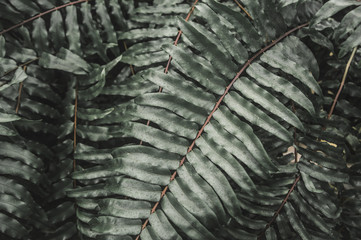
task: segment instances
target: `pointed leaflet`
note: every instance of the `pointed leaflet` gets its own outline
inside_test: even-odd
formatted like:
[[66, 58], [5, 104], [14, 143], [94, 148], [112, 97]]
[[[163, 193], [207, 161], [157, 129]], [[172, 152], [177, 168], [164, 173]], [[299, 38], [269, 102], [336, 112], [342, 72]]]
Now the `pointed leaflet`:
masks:
[[199, 127], [196, 123], [189, 121], [183, 118], [172, 112], [162, 108], [158, 108], [145, 106], [135, 105], [130, 105], [128, 109], [131, 115], [135, 116], [140, 119], [146, 119], [152, 122], [157, 124], [160, 128], [176, 134], [179, 136], [184, 137], [190, 139], [194, 138], [195, 133]]
[[284, 206], [284, 207], [286, 211], [286, 214], [290, 223], [290, 224], [292, 227], [299, 235], [303, 240], [307, 240], [311, 239], [308, 232], [305, 227], [302, 223], [297, 215], [297, 213], [290, 202]]
[[0, 232], [5, 234], [9, 236], [14, 238], [21, 239], [27, 236], [28, 234], [28, 230], [21, 224], [15, 219], [8, 216], [2, 213], [0, 213]]
[[360, 46], [361, 44], [361, 25], [356, 28], [356, 29], [347, 39], [347, 40], [342, 43], [340, 47], [339, 58], [343, 57], [355, 47]]
[[52, 44], [53, 44], [56, 51], [60, 49], [65, 43], [65, 39], [64, 22], [61, 14], [60, 11], [54, 11], [51, 16], [50, 23], [49, 33]]
[[[219, 15], [216, 14], [210, 7], [205, 4], [198, 4], [195, 8], [199, 11], [202, 18], [205, 19], [209, 26], [219, 39], [224, 47], [232, 57], [236, 60], [238, 64], [242, 64], [248, 59], [248, 55], [247, 51], [240, 41], [239, 42], [236, 38], [227, 27], [227, 25], [232, 25], [225, 19]], [[235, 48], [238, 51], [234, 51]]]
[[66, 29], [66, 35], [68, 42], [69, 46], [69, 50], [79, 55], [80, 56], [82, 55], [81, 44], [80, 32], [78, 22], [77, 11], [76, 6], [72, 5], [67, 7], [66, 8], [66, 17], [65, 21]]
[[15, 72], [14, 75], [9, 83], [3, 84], [5, 85], [0, 86], [0, 91], [2, 91], [7, 88], [15, 84], [22, 82], [27, 79], [28, 76], [27, 75], [23, 69], [19, 67]]
[[[265, 165], [274, 167], [270, 159], [261, 142], [258, 137], [254, 134], [253, 129], [247, 124], [243, 122], [238, 118], [232, 114], [230, 110], [226, 106], [221, 106], [215, 113], [213, 116], [220, 124], [227, 131], [242, 141], [247, 148], [249, 152], [253, 155], [255, 159], [261, 163], [264, 162], [268, 162], [270, 163]], [[240, 128], [243, 131], [239, 131]]]
[[196, 140], [196, 144], [201, 150], [203, 154], [204, 154], [215, 164], [219, 167], [232, 178], [232, 180], [236, 182], [241, 188], [248, 192], [256, 192], [256, 187], [252, 180], [247, 173], [240, 163], [229, 153], [225, 149], [218, 145], [205, 134]]
[[142, 223], [140, 219], [127, 219], [108, 216], [100, 216], [93, 218], [89, 223], [92, 231], [103, 234], [120, 235], [120, 236], [127, 235], [135, 235], [139, 233], [141, 229], [141, 225]]
[[320, 96], [322, 96], [322, 92], [320, 87], [312, 74], [309, 69], [305, 67], [298, 64], [294, 61], [288, 58], [286, 46], [282, 44], [278, 44], [266, 52], [261, 56], [261, 60], [275, 68], [277, 68], [293, 76], [314, 91]]
[[[162, 239], [169, 239], [180, 240], [182, 239], [169, 221], [168, 219], [162, 210], [158, 209], [154, 213], [150, 215], [149, 220], [151, 227], [147, 225], [146, 231], [148, 228], [152, 228], [154, 233]], [[144, 232], [143, 230], [141, 237], [143, 240], [143, 236]]]
[[164, 108], [176, 113], [177, 114], [188, 120], [194, 121], [200, 125], [204, 123], [204, 120], [208, 114], [205, 109], [183, 99], [177, 96], [165, 93], [149, 93], [138, 97], [135, 99], [135, 103], [142, 105], [158, 107]]
[[327, 2], [326, 2], [316, 14], [311, 24], [314, 25], [329, 17], [330, 17], [343, 9], [348, 7], [351, 6], [357, 6], [361, 5], [361, 2], [354, 0], [345, 0], [341, 1], [337, 0], [331, 0]]
[[[117, 37], [112, 23], [109, 15], [106, 8], [104, 0], [99, 0], [95, 2], [96, 6], [96, 12], [100, 19], [100, 22], [104, 29], [105, 30], [106, 40], [107, 43], [111, 43], [115, 44], [115, 47], [118, 44]], [[117, 48], [113, 48], [111, 49], [116, 56], [119, 55], [119, 49]]]
[[96, 23], [93, 19], [91, 12], [91, 5], [87, 2], [82, 4], [81, 3], [81, 8], [83, 20], [83, 24], [86, 29], [86, 32], [91, 40], [91, 44], [96, 50], [98, 54], [102, 59], [103, 61], [107, 62], [108, 58], [106, 54], [106, 49], [101, 38], [99, 31], [96, 27]]
[[[205, 131], [210, 138], [219, 145], [226, 149], [230, 153], [252, 170], [255, 174], [264, 179], [268, 179], [268, 173], [269, 169], [265, 169], [261, 164], [254, 160], [253, 156], [249, 152], [243, 143], [238, 139], [228, 132], [224, 130], [222, 126], [216, 121], [212, 121], [206, 126]], [[267, 163], [263, 163], [267, 165]]]
[[190, 143], [187, 139], [178, 136], [174, 134], [168, 133], [153, 127], [138, 123], [134, 122], [126, 125], [123, 130], [128, 137], [133, 137], [148, 143], [153, 146], [158, 148], [164, 150], [174, 153], [185, 154]]
[[257, 31], [247, 18], [238, 11], [235, 11], [223, 4], [217, 2], [213, 0], [207, 0], [203, 2], [208, 4], [215, 12], [219, 14], [230, 22], [234, 26], [234, 30], [238, 33], [240, 38], [247, 44], [252, 52], [254, 52], [261, 48], [262, 44], [261, 37]]
[[339, 40], [345, 37], [350, 33], [352, 33], [361, 22], [361, 6], [358, 7], [351, 11], [346, 14], [341, 21], [341, 22], [337, 27], [334, 33], [334, 37], [338, 40]]
[[189, 186], [192, 186], [192, 191], [198, 195], [202, 200], [212, 211], [216, 213], [216, 215], [221, 222], [225, 222], [227, 218], [225, 210], [220, 200], [215, 191], [206, 180], [201, 177], [191, 165], [190, 163], [186, 162], [177, 171], [179, 178], [183, 179]]
[[189, 237], [193, 239], [198, 239], [200, 240], [205, 239], [216, 240], [212, 233], [205, 227], [178, 202], [171, 192], [168, 192], [161, 201], [161, 205], [164, 212], [173, 223], [178, 227]]
[[195, 54], [192, 54], [192, 58], [189, 58], [190, 50], [184, 48], [185, 46], [181, 44], [176, 46], [172, 45], [163, 45], [163, 47], [168, 54], [172, 56], [173, 61], [173, 65], [179, 70], [193, 79], [200, 83], [203, 87], [212, 92], [219, 95], [223, 94], [224, 90], [227, 85], [222, 77], [215, 74], [211, 63], [205, 59]]
[[162, 189], [159, 185], [151, 184], [136, 180], [122, 177], [111, 179], [103, 189], [111, 193], [129, 197], [135, 199], [151, 201], [155, 202], [159, 200], [159, 198]]
[[232, 62], [230, 56], [225, 53], [226, 51], [218, 39], [216, 39], [202, 26], [198, 24], [194, 23], [185, 22], [184, 20], [179, 20], [179, 26], [183, 32], [185, 37], [189, 39], [192, 43], [192, 47], [193, 47], [200, 51], [203, 56], [211, 62], [215, 69], [223, 75], [229, 77], [227, 78], [232, 78], [237, 70], [237, 66]]
[[198, 174], [202, 176], [213, 188], [219, 197], [222, 201], [229, 213], [234, 217], [240, 215], [239, 209], [239, 205], [235, 194], [233, 190], [228, 181], [221, 171], [210, 161], [206, 157], [205, 158], [197, 148], [187, 154], [187, 158], [194, 167]]
[[246, 77], [241, 77], [234, 85], [235, 89], [241, 92], [243, 96], [244, 96], [250, 99], [254, 102], [258, 104], [268, 111], [284, 120], [290, 124], [294, 126], [303, 131], [304, 131], [303, 125], [296, 115], [285, 106], [275, 97], [267, 91], [255, 84]]
[[180, 178], [175, 178], [169, 185], [170, 190], [182, 206], [186, 209], [195, 217], [205, 226], [212, 228], [218, 226], [219, 224], [216, 214], [205, 204], [202, 200], [191, 188], [187, 182]]
[[206, 92], [202, 89], [196, 86], [196, 85], [185, 79], [180, 75], [171, 70], [165, 75], [163, 70], [154, 70], [144, 74], [143, 76], [144, 78], [155, 83], [155, 84], [164, 88], [168, 91], [174, 94], [179, 96], [185, 100], [195, 104], [206, 109], [210, 111], [216, 101], [215, 97], [211, 94]]
[[247, 69], [247, 74], [254, 78], [258, 83], [266, 87], [269, 87], [278, 92], [282, 94], [292, 100], [297, 104], [306, 109], [311, 115], [315, 115], [315, 110], [313, 105], [311, 101], [295, 86], [289, 81], [269, 71], [258, 63], [252, 63]]
[[129, 161], [136, 161], [140, 163], [149, 164], [153, 166], [161, 166], [166, 167], [171, 170], [175, 170], [179, 165], [179, 161], [182, 157], [180, 155], [172, 153], [155, 148], [147, 146], [141, 145], [140, 146], [136, 145], [128, 145], [118, 148], [117, 148], [112, 151], [112, 155], [116, 158], [125, 158]]
[[0, 34], [0, 58], [3, 58], [4, 57], [6, 52], [5, 45], [5, 39], [2, 34], [1, 36]]
[[99, 209], [99, 214], [104, 215], [118, 217], [126, 218], [130, 219], [145, 218], [149, 217], [150, 213], [149, 209], [151, 209], [151, 205], [149, 202], [143, 201], [139, 201], [123, 199], [108, 198], [106, 199], [102, 199], [98, 201]]
[[48, 50], [49, 45], [48, 38], [48, 33], [45, 25], [45, 21], [41, 18], [37, 18], [39, 19], [34, 20], [33, 24], [32, 37], [34, 44], [34, 46], [38, 53], [40, 53]]
[[291, 134], [282, 126], [277, 122], [271, 118], [264, 112], [248, 101], [242, 97], [234, 91], [232, 91], [225, 97], [224, 101], [230, 109], [236, 112], [239, 116], [243, 117], [250, 122], [260, 127], [273, 134], [279, 138], [287, 142], [291, 142], [292, 140]]

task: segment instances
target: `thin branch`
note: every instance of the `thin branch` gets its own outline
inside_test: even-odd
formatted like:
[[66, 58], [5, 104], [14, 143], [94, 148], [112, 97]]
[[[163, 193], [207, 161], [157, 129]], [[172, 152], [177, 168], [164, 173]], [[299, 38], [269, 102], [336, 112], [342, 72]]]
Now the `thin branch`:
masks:
[[84, 2], [88, 2], [88, 0], [79, 0], [77, 1], [68, 3], [54, 8], [41, 13], [23, 21], [11, 27], [0, 32], [0, 35], [4, 35], [3, 34], [8, 32], [25, 24], [43, 16], [54, 11], [59, 10], [63, 8], [68, 6], [73, 5]]
[[[273, 223], [276, 219], [282, 209], [283, 208], [294, 189], [296, 185], [300, 179], [300, 175], [296, 176], [296, 178], [292, 186], [289, 190], [287, 194], [283, 200], [280, 206], [273, 216], [271, 220], [268, 223], [263, 230], [258, 236], [258, 240], [259, 240], [262, 238], [266, 231]], [[298, 161], [298, 153], [296, 147], [294, 147], [294, 151], [295, 163], [299, 162]], [[296, 133], [296, 129], [294, 126], [294, 130], [293, 139], [294, 145], [298, 145], [297, 144], [296, 138], [297, 139]], [[292, 110], [295, 114], [296, 112], [296, 110], [294, 102], [292, 100]]]
[[[19, 108], [20, 107], [21, 95], [23, 86], [23, 82], [22, 81], [19, 85], [19, 89], [17, 101], [16, 110], [15, 109], [16, 114], [18, 114]], [[26, 65], [23, 67], [24, 71], [25, 73], [26, 71], [27, 65], [26, 67]]]
[[15, 68], [12, 69], [5, 73], [4, 74], [4, 75], [0, 77], [0, 79], [7, 75], [8, 74], [16, 70], [20, 67], [24, 67], [27, 66], [35, 61], [36, 61], [40, 58], [38, 56], [37, 58], [30, 60], [29, 61], [24, 63], [20, 65]]
[[[192, 6], [192, 7], [189, 11], [185, 19], [186, 22], [188, 22], [190, 18], [190, 17], [193, 12], [195, 8], [195, 6], [198, 2], [200, 0], [195, 0], [195, 1]], [[172, 58], [171, 54], [170, 56], [169, 54], [169, 58], [166, 66], [164, 72], [165, 73], [167, 74], [168, 73]], [[183, 31], [179, 30], [174, 43], [175, 47], [178, 43], [178, 41], [179, 41]], [[161, 93], [163, 90], [163, 88], [159, 86], [158, 93]], [[146, 124], [146, 126], [149, 126], [150, 122], [149, 119]], [[140, 142], [140, 145], [144, 144], [143, 143], [142, 139]], [[136, 239], [137, 240], [139, 239], [140, 233]], [[144, 225], [145, 227], [146, 225], [146, 224]], [[147, 223], [147, 221], [145, 222]], [[144, 229], [143, 227], [142, 229]]]
[[[74, 128], [73, 133], [74, 131], [73, 140], [73, 154], [75, 154], [75, 152], [77, 144], [76, 140], [77, 134], [77, 115], [78, 97], [78, 82], [76, 81], [75, 91], [75, 95], [74, 112]], [[73, 157], [73, 172], [77, 171], [76, 170], [76, 161], [74, 155]], [[75, 189], [76, 185], [76, 180], [73, 180], [73, 186]]]
[[266, 231], [272, 224], [276, 219], [282, 209], [283, 208], [294, 189], [296, 185], [300, 179], [300, 175], [298, 175], [293, 183], [292, 187], [289, 190], [285, 198], [283, 199], [282, 203], [278, 209], [273, 216], [271, 220], [266, 226], [264, 230], [259, 234], [258, 239], [262, 239], [261, 238], [264, 234]]
[[352, 61], [356, 52], [357, 48], [358, 47], [355, 47], [350, 57], [346, 66], [344, 74], [339, 88], [337, 93], [335, 97], [331, 108], [328, 114], [328, 118], [329, 120], [332, 115], [337, 102], [340, 94], [342, 90], [345, 83], [346, 78]]
[[[157, 206], [158, 206], [161, 199], [162, 199], [166, 192], [168, 188], [168, 184], [163, 190], [159, 200], [153, 207], [150, 214], [154, 213], [156, 210]], [[185, 19], [186, 22], [188, 22], [192, 13], [194, 12], [195, 6], [198, 2], [200, 0], [195, 0]], [[142, 232], [142, 230], [144, 230], [147, 225], [149, 221], [149, 216], [143, 224], [140, 232], [136, 238], [136, 240], [138, 240], [139, 239]], [[167, 74], [171, 63], [172, 57], [170, 54], [169, 57], [167, 64], [165, 68], [164, 73]], [[182, 34], [182, 32], [183, 31], [179, 30], [174, 43], [175, 47], [177, 45], [180, 38]], [[163, 88], [161, 87], [160, 86], [158, 91], [159, 93], [163, 91]], [[170, 183], [173, 179], [173, 175], [177, 173], [175, 171], [170, 180]], [[149, 126], [150, 122], [149, 120], [148, 120], [146, 125]], [[140, 145], [142, 145], [142, 143], [144, 142], [140, 141]]]
[[237, 5], [242, 9], [251, 20], [253, 20], [253, 19], [246, 9], [236, 0], [234, 0]]
[[[213, 114], [218, 108], [220, 104], [235, 82], [239, 77], [254, 60], [264, 52], [272, 47], [284, 38], [294, 32], [308, 25], [310, 23], [306, 23], [301, 25], [290, 30], [277, 39], [267, 46], [258, 52], [244, 64], [240, 71], [239, 71], [229, 85], [228, 85], [223, 94], [216, 103], [212, 111], [209, 115], [201, 128], [198, 132], [195, 138], [187, 150], [187, 153], [191, 152], [195, 144], [195, 141], [200, 137], [203, 132], [205, 127], [209, 122], [213, 115]], [[179, 166], [174, 172], [171, 177], [169, 182], [164, 188], [161, 194], [160, 199], [156, 202], [151, 211], [151, 215], [155, 212], [160, 202], [166, 193], [169, 185], [176, 177], [178, 168], [181, 167], [184, 163], [186, 158], [186, 154], [181, 160]], [[138, 240], [142, 231], [147, 225], [149, 221], [149, 216], [142, 226], [141, 231], [135, 240]], [[299, 179], [296, 178], [296, 182], [289, 193], [293, 191], [294, 186], [295, 186]], [[288, 198], [287, 196], [286, 202]]]

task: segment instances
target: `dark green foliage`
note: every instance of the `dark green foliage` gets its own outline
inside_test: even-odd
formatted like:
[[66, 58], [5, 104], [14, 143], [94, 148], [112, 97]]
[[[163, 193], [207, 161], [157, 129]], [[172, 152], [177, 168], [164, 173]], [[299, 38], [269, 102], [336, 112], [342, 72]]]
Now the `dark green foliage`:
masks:
[[[91, 1], [33, 1], [7, 0], [0, 3], [0, 93], [0, 239], [9, 239], [305, 239], [360, 239], [361, 233], [361, 107], [361, 49], [360, 1], [323, 1], [255, 0], [229, 1], [207, 0], [193, 2], [180, 0], [154, 1], [101, 0]], [[345, 84], [334, 111], [330, 111], [345, 71]], [[33, 17], [50, 9], [54, 9], [40, 17]]]

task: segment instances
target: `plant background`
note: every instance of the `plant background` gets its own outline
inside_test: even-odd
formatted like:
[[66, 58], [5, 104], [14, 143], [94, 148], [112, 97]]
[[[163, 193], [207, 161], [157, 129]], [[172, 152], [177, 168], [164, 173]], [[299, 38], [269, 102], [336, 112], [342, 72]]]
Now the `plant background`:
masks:
[[111, 0], [75, 1], [57, 0], [41, 1], [3, 0], [0, 4], [0, 239], [276, 239], [361, 239], [361, 178], [360, 147], [361, 49], [361, 3], [355, 0], [331, 1], [286, 0], [204, 1], [159, 0], [149, 1]]

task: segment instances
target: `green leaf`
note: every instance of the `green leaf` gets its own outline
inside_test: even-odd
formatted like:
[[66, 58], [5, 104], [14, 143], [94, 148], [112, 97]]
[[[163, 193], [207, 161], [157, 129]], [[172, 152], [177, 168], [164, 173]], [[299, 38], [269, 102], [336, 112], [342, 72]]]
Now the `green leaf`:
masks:
[[24, 237], [28, 234], [28, 230], [16, 220], [2, 213], [0, 213], [0, 231], [5, 234], [11, 237], [18, 239], [20, 239]]
[[297, 104], [301, 106], [307, 110], [311, 115], [315, 115], [315, 110], [311, 101], [295, 86], [290, 82], [283, 78], [269, 71], [261, 65], [257, 63], [253, 63], [246, 69], [247, 73], [252, 77], [260, 84], [266, 87], [272, 88], [274, 90], [293, 100]]
[[[243, 64], [248, 58], [248, 54], [246, 49], [235, 37], [227, 27], [227, 26], [232, 25], [226, 19], [216, 14], [210, 7], [205, 4], [199, 4], [196, 8], [200, 13], [203, 18], [208, 22], [209, 26], [219, 39], [224, 47], [232, 57], [236, 60], [238, 64]], [[234, 51], [235, 48], [238, 51]]]
[[284, 206], [288, 218], [292, 228], [298, 233], [301, 238], [301, 239], [306, 240], [311, 239], [308, 232], [305, 227], [299, 219], [295, 210], [290, 203]]
[[316, 14], [313, 20], [312, 21], [311, 26], [321, 22], [321, 21], [330, 17], [343, 9], [348, 7], [357, 5], [355, 6], [361, 5], [361, 3], [357, 1], [351, 0], [345, 0], [341, 1], [335, 0], [330, 0], [321, 7], [321, 8]]
[[2, 91], [11, 86], [18, 83], [22, 82], [27, 79], [28, 76], [22, 68], [17, 68], [10, 82], [1, 86], [0, 87], [0, 91]]
[[64, 46], [65, 40], [64, 22], [61, 13], [58, 11], [54, 11], [51, 15], [49, 32], [50, 38], [55, 49], [57, 50]]
[[296, 127], [302, 131], [304, 131], [304, 128], [302, 124], [295, 114], [281, 103], [280, 101], [267, 91], [257, 85], [245, 77], [241, 77], [234, 85], [235, 89], [242, 93], [242, 95], [250, 99], [254, 102], [262, 106], [263, 108], [276, 115], [290, 124]]
[[240, 95], [233, 91], [226, 96], [224, 100], [228, 107], [232, 110], [236, 112], [239, 116], [243, 117], [250, 122], [262, 128], [278, 137], [283, 140], [289, 142], [293, 140], [289, 132], [277, 122], [271, 118], [258, 108], [254, 105], [243, 98]]
[[142, 222], [140, 221], [142, 220], [133, 220], [114, 217], [108, 216], [98, 216], [100, 217], [93, 218], [89, 223], [90, 226], [93, 231], [104, 234], [121, 235], [128, 235], [126, 234], [134, 235], [138, 234], [140, 231]]
[[191, 41], [193, 47], [200, 51], [204, 55], [206, 59], [210, 61], [214, 68], [221, 73], [221, 74], [230, 78], [234, 77], [237, 70], [237, 66], [232, 62], [231, 57], [227, 55], [225, 50], [219, 40], [217, 39], [202, 26], [194, 23], [185, 22], [184, 20], [179, 20], [179, 27], [183, 32], [184, 36]]
[[48, 33], [45, 25], [45, 21], [41, 18], [37, 18], [39, 19], [34, 20], [33, 25], [32, 37], [34, 42], [34, 46], [36, 50], [40, 53], [48, 50], [49, 46], [48, 37]]
[[0, 135], [5, 136], [14, 136], [18, 135], [15, 131], [9, 128], [2, 125], [0, 125]]
[[165, 213], [171, 221], [179, 227], [189, 237], [193, 239], [216, 239], [211, 232], [204, 227], [198, 220], [185, 209], [180, 204], [173, 195], [169, 191], [164, 197], [161, 203], [162, 208], [163, 208]]
[[6, 52], [5, 45], [5, 39], [1, 34], [0, 39], [0, 58], [6, 57], [5, 56]]
[[331, 170], [321, 166], [317, 166], [317, 165], [305, 162], [301, 162], [297, 165], [300, 170], [308, 175], [321, 181], [328, 182], [348, 182], [349, 178], [350, 177], [346, 174], [338, 171]]
[[6, 113], [0, 112], [0, 123], [8, 122], [12, 122], [20, 119], [22, 118], [18, 116], [18, 115]]
[[66, 30], [66, 37], [68, 41], [69, 46], [69, 50], [80, 56], [82, 55], [81, 44], [80, 32], [77, 18], [77, 10], [75, 6], [71, 5], [66, 8], [66, 16], [65, 20]]

